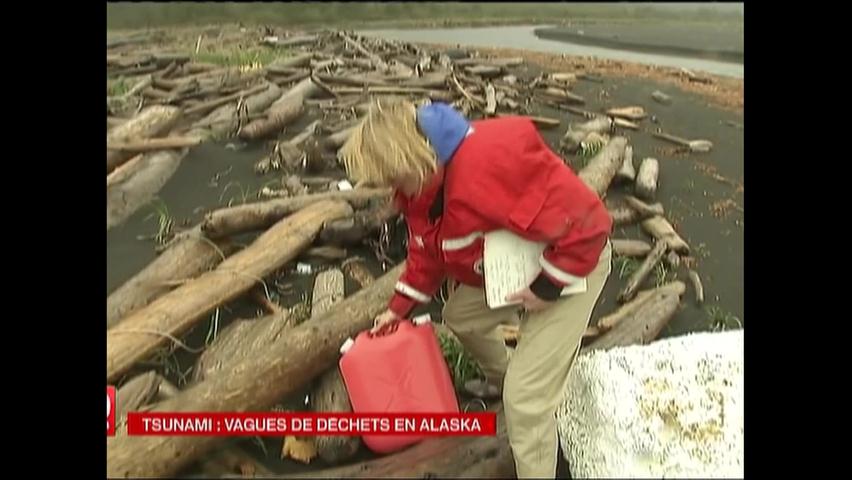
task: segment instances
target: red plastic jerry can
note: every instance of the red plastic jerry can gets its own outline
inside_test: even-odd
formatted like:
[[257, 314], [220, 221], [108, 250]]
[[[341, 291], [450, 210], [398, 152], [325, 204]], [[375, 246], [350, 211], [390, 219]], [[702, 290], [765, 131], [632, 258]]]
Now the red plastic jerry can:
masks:
[[[354, 340], [348, 339], [340, 349], [342, 356], [339, 362], [342, 377], [346, 386], [354, 413], [459, 413], [459, 406], [451, 376], [441, 350], [429, 315], [423, 315], [410, 320], [397, 321], [386, 333], [371, 335], [368, 330], [361, 333]], [[392, 453], [423, 440], [423, 435], [363, 435], [363, 442], [375, 453]]]

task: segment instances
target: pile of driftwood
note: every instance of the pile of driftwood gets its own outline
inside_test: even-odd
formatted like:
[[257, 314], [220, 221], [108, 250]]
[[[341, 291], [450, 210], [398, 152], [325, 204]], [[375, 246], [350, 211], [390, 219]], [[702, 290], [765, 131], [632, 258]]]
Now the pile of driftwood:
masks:
[[[135, 86], [119, 98], [108, 98], [108, 228], [118, 224], [152, 198], [178, 166], [188, 149], [212, 138], [235, 136], [247, 141], [271, 140], [270, 153], [257, 161], [257, 173], [284, 172], [281, 188], [266, 191], [270, 199], [211, 211], [196, 225], [173, 236], [154, 261], [108, 297], [107, 382], [121, 386], [118, 436], [108, 439], [108, 475], [113, 476], [171, 476], [202, 459], [212, 475], [269, 473], [239, 451], [213, 452], [219, 440], [213, 437], [129, 437], [124, 434], [123, 413], [135, 409], [159, 411], [258, 411], [272, 408], [292, 394], [311, 387], [310, 407], [319, 411], [346, 411], [350, 408], [336, 366], [342, 342], [370, 326], [373, 318], [384, 309], [404, 265], [396, 265], [375, 279], [360, 259], [350, 257], [344, 248], [370, 238], [398, 215], [389, 205], [390, 191], [340, 183], [340, 178], [307, 176], [311, 172], [338, 169], [336, 153], [373, 95], [399, 95], [450, 102], [474, 118], [505, 114], [529, 114], [533, 102], [554, 105], [591, 118], [570, 124], [561, 144], [567, 153], [594, 147], [597, 151], [578, 175], [603, 198], [615, 183], [635, 191], [617, 203], [606, 200], [616, 224], [638, 222], [654, 241], [614, 239], [615, 255], [645, 258], [619, 294], [620, 309], [592, 322], [585, 349], [649, 342], [658, 335], [679, 307], [686, 286], [680, 280], [642, 291], [647, 276], [661, 260], [677, 266], [690, 248], [666, 219], [661, 203], [654, 202], [660, 163], [650, 157], [635, 165], [632, 148], [617, 129], [632, 128], [644, 116], [631, 107], [597, 114], [575, 108], [584, 101], [569, 89], [576, 80], [599, 81], [581, 72], [546, 74], [523, 80], [509, 71], [523, 59], [474, 57], [462, 52], [429, 52], [410, 44], [357, 37], [344, 31], [285, 37], [258, 36], [257, 41], [275, 49], [284, 46], [297, 52], [258, 69], [223, 68], [191, 62], [191, 56], [140, 51], [145, 42], [125, 43], [107, 51], [110, 73], [137, 76]], [[340, 467], [312, 473], [308, 476], [505, 476], [513, 468], [505, 433], [495, 437], [433, 439], [391, 456], [355, 465], [345, 465], [360, 446], [357, 437], [286, 438], [281, 453], [304, 462], [317, 456]], [[235, 321], [221, 332], [197, 360], [191, 381], [180, 390], [154, 371], [137, 374], [139, 365], [164, 346], [185, 346], [180, 339], [219, 308], [244, 297], [257, 302], [269, 313], [265, 317]], [[277, 304], [268, 293], [273, 278], [306, 255], [324, 258], [328, 266], [315, 277], [310, 311], [297, 314]], [[251, 232], [260, 234], [247, 246], [238, 251], [231, 238]], [[344, 278], [353, 279], [361, 289], [345, 299]], [[533, 117], [541, 129], [559, 126], [559, 119]], [[308, 125], [295, 135], [285, 135], [285, 128], [298, 121]], [[690, 270], [689, 275], [700, 291], [700, 279]]]

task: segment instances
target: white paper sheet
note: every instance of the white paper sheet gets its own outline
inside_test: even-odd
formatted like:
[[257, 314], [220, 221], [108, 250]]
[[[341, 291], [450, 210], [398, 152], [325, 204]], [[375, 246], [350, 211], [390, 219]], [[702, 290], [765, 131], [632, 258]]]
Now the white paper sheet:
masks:
[[[487, 305], [493, 309], [521, 302], [509, 302], [505, 300], [506, 296], [528, 287], [541, 271], [540, 257], [546, 246], [544, 243], [528, 241], [506, 230], [500, 230], [486, 233], [485, 240], [483, 266]], [[586, 279], [582, 279], [563, 289], [562, 296], [585, 292], [587, 288]]]

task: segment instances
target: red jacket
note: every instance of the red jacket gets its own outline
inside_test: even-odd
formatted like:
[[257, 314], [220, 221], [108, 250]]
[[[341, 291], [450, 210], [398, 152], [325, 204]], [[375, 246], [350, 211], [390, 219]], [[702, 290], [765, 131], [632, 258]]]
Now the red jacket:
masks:
[[[542, 272], [530, 287], [535, 294], [547, 300], [555, 300], [563, 287], [589, 274], [595, 268], [612, 228], [612, 220], [603, 203], [547, 145], [531, 121], [522, 117], [504, 117], [472, 122], [473, 132], [463, 140], [449, 162], [417, 196], [409, 197], [397, 192], [395, 199], [408, 224], [409, 232], [407, 265], [396, 286], [396, 291], [388, 307], [402, 317], [407, 317], [415, 306], [429, 302], [447, 276], [467, 285], [482, 287], [483, 233], [505, 228], [522, 237], [549, 244], [541, 258]], [[443, 202], [442, 214], [432, 222], [429, 217], [430, 209], [434, 211], [443, 184]]]

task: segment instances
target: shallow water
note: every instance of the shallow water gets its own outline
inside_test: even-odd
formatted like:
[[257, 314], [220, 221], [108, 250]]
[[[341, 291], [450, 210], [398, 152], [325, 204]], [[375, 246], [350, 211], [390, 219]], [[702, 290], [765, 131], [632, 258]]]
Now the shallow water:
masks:
[[523, 49], [552, 53], [582, 56], [595, 56], [601, 58], [672, 67], [678, 67], [738, 78], [744, 78], [744, 68], [742, 63], [735, 63], [651, 53], [644, 53], [626, 50], [584, 45], [561, 41], [543, 39], [536, 36], [534, 31], [545, 26], [501, 26], [495, 27], [416, 29], [398, 29], [364, 30], [361, 34], [403, 41], [428, 43], [455, 44], [463, 46], [474, 46]]

